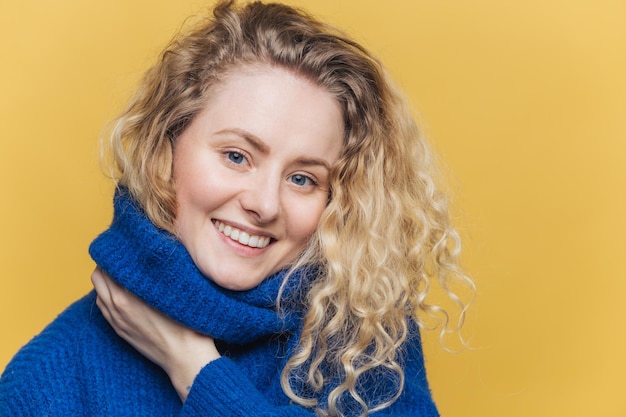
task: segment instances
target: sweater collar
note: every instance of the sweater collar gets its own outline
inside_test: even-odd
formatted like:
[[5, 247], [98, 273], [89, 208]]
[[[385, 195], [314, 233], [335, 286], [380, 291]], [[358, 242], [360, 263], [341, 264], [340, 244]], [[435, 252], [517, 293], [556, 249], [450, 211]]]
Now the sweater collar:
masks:
[[114, 216], [112, 224], [90, 244], [89, 253], [98, 266], [108, 273], [119, 284], [161, 312], [199, 332], [229, 343], [243, 344], [267, 335], [294, 331], [299, 325], [302, 314], [302, 294], [309, 276], [314, 275], [313, 267], [310, 271], [299, 270], [290, 276], [285, 288], [281, 302], [294, 308], [283, 308], [279, 314], [276, 307], [276, 299], [281, 285], [286, 276], [286, 271], [281, 271], [268, 277], [258, 286], [250, 290], [239, 292], [227, 290], [215, 284], [198, 270], [184, 246], [175, 236], [155, 226], [132, 198], [125, 188], [117, 188], [114, 199]]

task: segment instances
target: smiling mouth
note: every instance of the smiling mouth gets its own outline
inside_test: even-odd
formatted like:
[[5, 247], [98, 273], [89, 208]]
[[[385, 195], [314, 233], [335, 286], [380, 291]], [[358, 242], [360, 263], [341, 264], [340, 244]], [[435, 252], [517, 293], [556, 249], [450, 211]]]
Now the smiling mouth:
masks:
[[232, 240], [244, 245], [254, 248], [264, 248], [270, 243], [271, 239], [270, 237], [261, 236], [255, 235], [251, 235], [247, 233], [229, 225], [226, 225], [215, 219], [213, 222], [218, 230], [225, 236]]

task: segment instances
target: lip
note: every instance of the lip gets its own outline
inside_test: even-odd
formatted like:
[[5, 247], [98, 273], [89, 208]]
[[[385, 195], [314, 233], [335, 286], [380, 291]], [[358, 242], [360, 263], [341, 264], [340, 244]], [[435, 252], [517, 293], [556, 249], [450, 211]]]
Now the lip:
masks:
[[270, 238], [271, 242], [277, 240], [276, 236], [272, 234], [254, 229], [238, 223], [234, 222], [226, 221], [221, 219], [213, 218], [211, 220], [214, 225], [216, 221], [232, 227], [236, 228], [249, 234], [254, 235], [266, 237]]

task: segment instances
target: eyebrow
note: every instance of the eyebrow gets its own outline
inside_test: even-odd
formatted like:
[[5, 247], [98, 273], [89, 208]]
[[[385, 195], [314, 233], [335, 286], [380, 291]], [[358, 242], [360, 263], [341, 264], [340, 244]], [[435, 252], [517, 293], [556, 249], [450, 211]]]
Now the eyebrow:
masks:
[[300, 164], [308, 166], [313, 166], [317, 165], [322, 166], [328, 170], [330, 172], [331, 168], [329, 164], [326, 160], [317, 158], [300, 158], [296, 161]]
[[230, 133], [239, 136], [248, 142], [252, 146], [259, 151], [265, 154], [269, 153], [270, 149], [262, 140], [253, 134], [245, 130], [237, 128], [230, 129], [224, 129], [215, 133], [220, 134]]
[[[218, 134], [228, 134], [226, 133], [234, 134], [244, 139], [252, 146], [259, 151], [267, 155], [270, 151], [269, 147], [257, 136], [245, 130], [238, 128], [233, 128], [231, 129], [224, 129], [215, 133]], [[332, 166], [324, 159], [311, 157], [303, 157], [296, 159], [298, 163], [303, 165], [310, 166], [320, 165], [330, 171]]]

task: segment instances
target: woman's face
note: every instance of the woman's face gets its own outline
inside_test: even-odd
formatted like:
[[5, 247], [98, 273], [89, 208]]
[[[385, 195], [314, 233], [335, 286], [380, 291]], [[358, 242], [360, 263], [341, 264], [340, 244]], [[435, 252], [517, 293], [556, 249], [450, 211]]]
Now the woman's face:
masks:
[[179, 137], [174, 148], [174, 179], [178, 206], [175, 223], [176, 233], [203, 274], [222, 287], [234, 290], [252, 289], [269, 275], [282, 269], [295, 260], [316, 228], [327, 202], [329, 189], [329, 171], [341, 151], [344, 127], [340, 105], [331, 94], [301, 77], [282, 69], [261, 66], [247, 67], [234, 72], [212, 89], [206, 106]]

